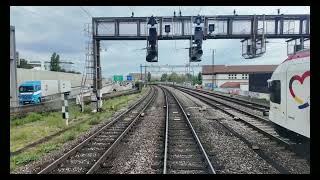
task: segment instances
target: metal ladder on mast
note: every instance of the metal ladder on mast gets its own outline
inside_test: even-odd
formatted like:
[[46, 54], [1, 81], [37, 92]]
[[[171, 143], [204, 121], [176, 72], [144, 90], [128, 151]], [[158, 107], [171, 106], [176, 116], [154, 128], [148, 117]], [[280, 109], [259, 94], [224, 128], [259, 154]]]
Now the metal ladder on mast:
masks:
[[85, 24], [85, 26], [84, 30], [86, 35], [88, 39], [86, 43], [86, 47], [85, 48], [86, 52], [85, 56], [86, 56], [85, 62], [85, 66], [81, 84], [80, 95], [81, 109], [83, 113], [84, 110], [84, 94], [88, 92], [90, 92], [90, 95], [91, 99], [97, 98], [96, 97], [92, 90], [93, 85], [94, 67], [93, 56], [93, 52], [92, 35], [90, 30], [91, 28], [91, 24], [89, 23], [87, 24]]

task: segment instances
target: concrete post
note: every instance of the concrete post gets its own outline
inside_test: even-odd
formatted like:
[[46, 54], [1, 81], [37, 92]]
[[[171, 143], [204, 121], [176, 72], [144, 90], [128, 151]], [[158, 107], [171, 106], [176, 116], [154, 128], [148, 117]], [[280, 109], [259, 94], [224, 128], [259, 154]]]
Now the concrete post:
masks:
[[67, 93], [63, 93], [62, 92], [61, 97], [63, 103], [62, 108], [62, 113], [63, 119], [67, 120], [66, 121], [66, 125], [68, 126], [69, 124], [69, 120], [68, 105], [68, 98], [69, 92], [65, 92]]
[[15, 32], [15, 28], [14, 26], [10, 26], [10, 106], [19, 106], [18, 98], [17, 81], [17, 58], [16, 47]]

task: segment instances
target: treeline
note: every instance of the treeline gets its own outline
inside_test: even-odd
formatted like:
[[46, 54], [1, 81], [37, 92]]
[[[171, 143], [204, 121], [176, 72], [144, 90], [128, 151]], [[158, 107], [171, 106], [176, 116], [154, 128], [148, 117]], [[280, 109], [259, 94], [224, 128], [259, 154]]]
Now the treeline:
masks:
[[188, 73], [186, 74], [178, 75], [178, 74], [174, 72], [170, 74], [162, 74], [161, 79], [162, 82], [168, 81], [171, 82], [181, 83], [189, 81], [190, 82], [191, 80], [192, 84], [193, 85], [198, 84], [202, 84], [202, 75], [200, 71], [198, 74], [199, 75], [193, 76], [193, 75]]
[[[81, 72], [73, 71], [68, 71], [62, 68], [61, 69], [60, 62], [60, 56], [56, 53], [54, 52], [51, 57], [50, 62], [50, 71], [62, 72], [78, 74], [81, 74]], [[29, 62], [25, 59], [20, 59], [20, 63], [21, 64], [17, 65], [17, 68], [31, 69], [34, 67], [30, 64], [27, 63]]]

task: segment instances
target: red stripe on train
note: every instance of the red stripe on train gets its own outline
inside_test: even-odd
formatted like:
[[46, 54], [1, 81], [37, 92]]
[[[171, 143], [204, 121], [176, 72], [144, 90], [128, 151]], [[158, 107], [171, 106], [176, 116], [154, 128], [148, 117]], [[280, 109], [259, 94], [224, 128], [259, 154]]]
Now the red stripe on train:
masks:
[[288, 56], [288, 57], [285, 61], [281, 62], [283, 63], [287, 61], [295, 60], [296, 59], [310, 56], [310, 51], [304, 51], [297, 53], [298, 54]]

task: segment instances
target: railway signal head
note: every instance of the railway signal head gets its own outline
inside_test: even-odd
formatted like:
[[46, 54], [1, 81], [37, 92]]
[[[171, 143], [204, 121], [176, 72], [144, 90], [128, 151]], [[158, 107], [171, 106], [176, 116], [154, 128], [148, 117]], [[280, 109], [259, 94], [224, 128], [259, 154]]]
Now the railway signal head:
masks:
[[[158, 56], [157, 39], [157, 29], [154, 27], [150, 27], [149, 30], [148, 42], [147, 46], [147, 50], [146, 61], [149, 62], [158, 62]], [[156, 22], [154, 18], [152, 16], [149, 20], [148, 25], [149, 23], [153, 26]]]
[[170, 25], [165, 25], [165, 32], [168, 33], [170, 32]]
[[157, 21], [156, 20], [152, 15], [149, 19], [148, 24], [151, 24], [149, 25], [154, 26], [156, 23], [157, 25]]
[[157, 59], [158, 53], [156, 49], [148, 48], [147, 47], [147, 52], [146, 61], [149, 62], [158, 62], [158, 57]]
[[200, 46], [200, 48], [198, 47], [192, 47], [190, 50], [190, 62], [199, 62], [201, 61], [201, 57], [203, 54], [203, 50], [202, 50]]
[[214, 31], [215, 27], [215, 25], [213, 24], [209, 24], [209, 32], [212, 33]]
[[195, 18], [194, 23], [198, 25], [199, 25], [204, 22], [204, 21], [200, 15], [199, 15]]

